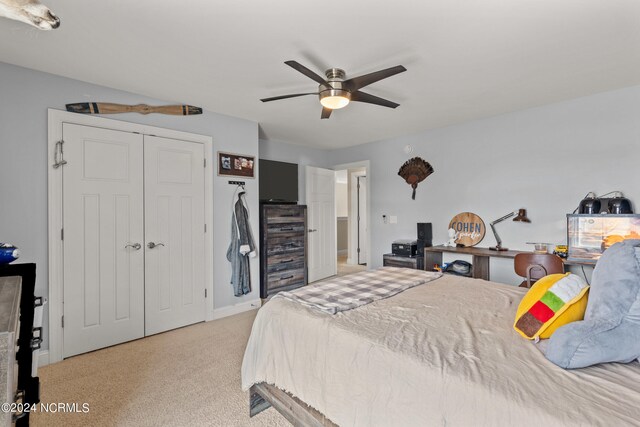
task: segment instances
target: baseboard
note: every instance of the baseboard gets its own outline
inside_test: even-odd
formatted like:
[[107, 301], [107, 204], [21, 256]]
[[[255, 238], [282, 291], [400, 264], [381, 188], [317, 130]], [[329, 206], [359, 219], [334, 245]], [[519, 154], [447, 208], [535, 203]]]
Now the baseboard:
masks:
[[38, 368], [45, 366], [49, 364], [49, 351], [47, 350], [40, 350], [38, 358]]
[[[237, 314], [258, 308], [261, 306], [261, 299], [255, 299], [242, 303], [232, 306], [225, 307], [213, 310], [213, 320], [222, 318]], [[49, 351], [47, 350], [40, 350], [38, 357], [38, 368], [46, 366], [50, 364]]]
[[231, 306], [224, 307], [213, 310], [213, 320], [219, 319], [251, 310], [259, 308], [261, 305], [261, 299], [255, 299], [242, 303]]

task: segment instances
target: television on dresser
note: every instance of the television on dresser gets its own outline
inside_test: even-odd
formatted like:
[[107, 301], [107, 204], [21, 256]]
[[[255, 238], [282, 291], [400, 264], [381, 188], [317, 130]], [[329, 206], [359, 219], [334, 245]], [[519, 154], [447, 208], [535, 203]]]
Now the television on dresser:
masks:
[[259, 159], [259, 165], [258, 169], [259, 177], [259, 198], [261, 203], [287, 203], [294, 204], [298, 202], [298, 165], [294, 163], [289, 163], [271, 160]]

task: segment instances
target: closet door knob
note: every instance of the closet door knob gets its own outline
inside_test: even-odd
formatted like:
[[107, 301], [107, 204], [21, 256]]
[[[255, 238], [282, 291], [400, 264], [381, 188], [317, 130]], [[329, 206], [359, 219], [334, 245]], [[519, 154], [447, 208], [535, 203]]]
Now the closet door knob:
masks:
[[158, 243], [150, 242], [147, 245], [147, 247], [150, 249], [152, 249], [158, 246], [166, 246], [162, 243]]
[[127, 244], [125, 247], [125, 249], [130, 247], [136, 250], [140, 250], [142, 246], [141, 245], [140, 243], [136, 243], [132, 244]]

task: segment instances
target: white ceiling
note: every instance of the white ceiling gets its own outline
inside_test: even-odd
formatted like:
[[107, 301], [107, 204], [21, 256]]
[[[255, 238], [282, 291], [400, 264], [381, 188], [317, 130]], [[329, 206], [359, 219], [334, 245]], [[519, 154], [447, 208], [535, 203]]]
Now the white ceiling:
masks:
[[[209, 110], [260, 122], [261, 137], [317, 147], [342, 147], [407, 134], [622, 87], [640, 84], [640, 0], [400, 0], [390, 1], [348, 0], [339, 3], [296, 0], [252, 1], [103, 0], [99, 1], [43, 0], [63, 20], [60, 29], [46, 33], [7, 19], [0, 19], [0, 60], [31, 68], [162, 99], [201, 106]], [[320, 120], [321, 106], [313, 95], [263, 104], [258, 99], [282, 94], [316, 91], [317, 84], [282, 63], [291, 58], [322, 74], [327, 67], [342, 67], [350, 77], [401, 64], [409, 71], [369, 86], [366, 92], [401, 103], [396, 110], [355, 102], [342, 110], [335, 111], [329, 120]]]

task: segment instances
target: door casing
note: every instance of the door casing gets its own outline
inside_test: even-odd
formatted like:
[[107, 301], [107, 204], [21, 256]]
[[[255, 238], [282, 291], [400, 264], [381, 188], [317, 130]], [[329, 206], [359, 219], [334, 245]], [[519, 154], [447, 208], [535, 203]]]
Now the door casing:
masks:
[[368, 183], [366, 175], [357, 176], [357, 216], [356, 220], [357, 224], [357, 264], [362, 265], [366, 264], [367, 258], [368, 217], [367, 204], [367, 198], [366, 200]]
[[63, 245], [62, 238], [63, 219], [62, 178], [61, 168], [52, 167], [58, 151], [58, 142], [62, 140], [62, 131], [63, 123], [67, 123], [151, 135], [204, 144], [206, 162], [205, 175], [205, 223], [207, 230], [205, 238], [205, 277], [207, 292], [206, 321], [213, 320], [213, 177], [213, 140], [211, 136], [201, 135], [146, 125], [74, 113], [48, 108], [48, 153], [47, 158], [48, 180], [48, 241], [49, 323], [49, 364], [63, 360], [63, 330], [62, 325], [63, 305]]
[[[342, 164], [333, 166], [333, 170], [344, 170], [364, 168], [364, 172], [358, 174], [367, 175], [366, 202], [366, 208], [367, 218], [369, 225], [367, 232], [365, 247], [366, 251], [366, 259], [367, 269], [371, 269], [371, 222], [373, 221], [371, 215], [371, 184], [372, 180], [371, 175], [370, 160], [363, 160], [355, 162]], [[357, 221], [350, 221], [356, 214], [356, 208], [357, 198], [355, 193], [355, 188], [350, 189], [349, 231], [348, 264], [357, 265], [357, 254], [355, 250], [357, 243], [357, 233], [356, 229]], [[353, 178], [350, 180], [353, 182]]]

